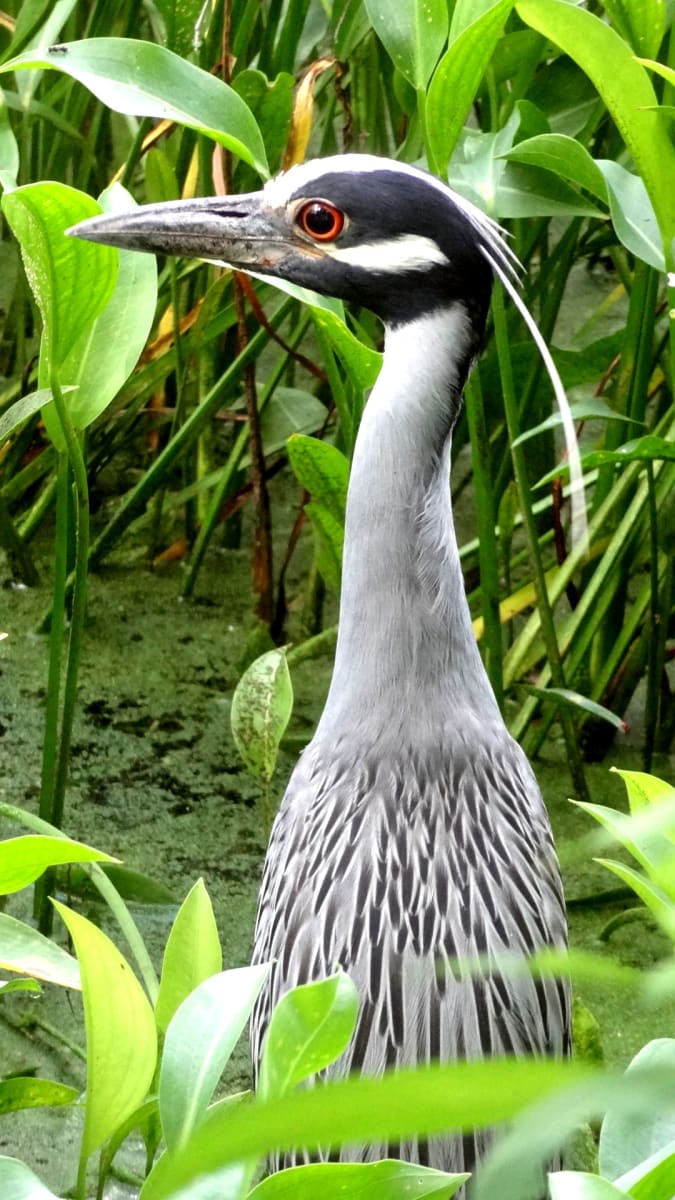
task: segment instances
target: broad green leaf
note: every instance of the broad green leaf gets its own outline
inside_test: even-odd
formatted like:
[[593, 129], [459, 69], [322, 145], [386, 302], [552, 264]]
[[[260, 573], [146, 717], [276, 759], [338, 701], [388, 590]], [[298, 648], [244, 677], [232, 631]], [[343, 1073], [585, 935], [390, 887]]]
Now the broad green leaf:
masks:
[[19, 974], [28, 974], [44, 981], [79, 990], [81, 986], [80, 971], [77, 961], [57, 944], [22, 922], [4, 913], [0, 913], [0, 967]]
[[294, 473], [298, 481], [330, 514], [339, 523], [344, 526], [347, 491], [349, 475], [349, 463], [345, 456], [334, 446], [318, 439], [294, 434], [288, 441], [288, 455]]
[[159, 1104], [163, 1132], [169, 1151], [183, 1146], [203, 1118], [219, 1079], [246, 1024], [252, 1008], [269, 971], [268, 965], [264, 964], [228, 970], [203, 981], [178, 1008], [167, 1030], [162, 1057], [159, 1081]]
[[613, 29], [592, 13], [560, 0], [517, 0], [516, 9], [522, 20], [558, 45], [590, 77], [616, 124], [644, 182], [656, 214], [663, 244], [669, 246], [675, 230], [675, 189], [671, 186], [675, 167], [675, 153], [669, 133], [655, 109], [658, 101], [646, 70], [635, 59], [631, 49]]
[[666, 4], [661, 0], [603, 0], [603, 6], [613, 24], [624, 39], [631, 47], [636, 55], [644, 55], [650, 57], [657, 53], [666, 30]]
[[[590, 397], [570, 405], [570, 413], [574, 421], [599, 420], [611, 420], [632, 421], [623, 413], [617, 412], [599, 397]], [[519, 445], [541, 433], [560, 426], [562, 422], [562, 416], [556, 411], [538, 425], [524, 432], [513, 443], [514, 447]]]
[[81, 970], [87, 1049], [87, 1086], [82, 1151], [87, 1156], [100, 1147], [145, 1098], [152, 1081], [157, 1057], [157, 1035], [153, 1011], [144, 991], [124, 958], [110, 939], [83, 916], [54, 900], [55, 906], [67, 927], [77, 954]]
[[22, 1109], [73, 1104], [80, 1094], [78, 1090], [57, 1082], [45, 1079], [30, 1077], [14, 1076], [0, 1081], [0, 1115]]
[[89, 846], [66, 838], [49, 837], [40, 835], [25, 835], [0, 842], [0, 895], [16, 892], [38, 879], [48, 867], [73, 862], [115, 862], [112, 857]]
[[636, 1200], [663, 1200], [671, 1195], [675, 1176], [675, 1141], [671, 1141], [662, 1149], [656, 1152], [617, 1179], [615, 1183]]
[[2, 207], [8, 222], [19, 242], [28, 280], [40, 310], [44, 326], [44, 351], [46, 365], [58, 367], [73, 345], [101, 312], [111, 295], [117, 277], [117, 257], [111, 248], [64, 237], [64, 230], [71, 225], [100, 212], [100, 208], [91, 197], [61, 183], [49, 182], [26, 185], [2, 196]]
[[[675, 462], [675, 442], [670, 440], [652, 435], [646, 435], [641, 438], [632, 440], [614, 450], [597, 450], [582, 455], [581, 464], [584, 471], [608, 464], [615, 464], [619, 465], [639, 461], [651, 462], [661, 460]], [[541, 486], [560, 475], [566, 475], [569, 471], [569, 465], [561, 462], [554, 470], [543, 476], [536, 486]]]
[[[280, 386], [275, 389], [274, 395], [264, 409], [261, 419], [261, 430], [265, 454], [269, 455], [285, 448], [289, 437], [295, 432], [310, 433], [317, 431], [327, 422], [327, 408], [312, 393], [298, 388]], [[242, 468], [247, 464], [242, 458]]]
[[[100, 415], [115, 397], [133, 370], [144, 347], [153, 324], [157, 299], [157, 269], [155, 256], [118, 250], [118, 267], [115, 286], [104, 308], [89, 327], [74, 342], [60, 364], [59, 377], [61, 384], [77, 385], [77, 392], [68, 400], [68, 410], [75, 429], [85, 429]], [[113, 184], [100, 198], [101, 211], [113, 213], [129, 211], [136, 207], [128, 192], [118, 184]], [[45, 412], [44, 419], [49, 433], [56, 446], [62, 449], [62, 436], [56, 412], [52, 409]]]
[[338, 595], [340, 590], [344, 533], [344, 525], [335, 519], [331, 512], [318, 502], [311, 502], [305, 505], [305, 511], [312, 523], [316, 538], [316, 546], [317, 566], [327, 584]]
[[395, 66], [414, 88], [419, 91], [425, 88], [446, 42], [448, 30], [448, 10], [446, 0], [396, 0], [395, 5], [388, 0], [363, 0], [373, 28], [387, 51]]
[[258, 1094], [262, 1101], [282, 1097], [302, 1082], [334, 1062], [346, 1048], [353, 1034], [358, 1013], [358, 994], [350, 977], [341, 970], [329, 978], [297, 987], [284, 994], [274, 1009], [265, 1039], [259, 1073]]
[[343, 320], [334, 312], [315, 308], [312, 312], [313, 323], [321, 330], [334, 348], [338, 357], [357, 388], [366, 391], [374, 385], [382, 365], [382, 354], [365, 345], [352, 333]]
[[289, 133], [289, 127], [293, 112], [294, 76], [287, 72], [280, 72], [272, 82], [260, 70], [248, 68], [238, 72], [232, 82], [233, 88], [248, 106], [258, 124], [265, 146], [268, 162], [273, 173], [281, 169]]
[[289, 720], [293, 703], [293, 689], [284, 650], [272, 650], [257, 658], [242, 676], [234, 692], [231, 709], [231, 728], [236, 745], [249, 770], [258, 778], [268, 782], [273, 774], [279, 745]]
[[[618, 1178], [670, 1144], [675, 1138], [675, 1100], [672, 1096], [667, 1104], [645, 1104], [641, 1112], [635, 1114], [630, 1118], [619, 1110], [615, 1110], [610, 1106], [602, 1125], [599, 1143], [599, 1163], [602, 1174], [613, 1179]], [[640, 1076], [654, 1066], [661, 1066], [675, 1072], [675, 1039], [663, 1038], [649, 1042], [634, 1058], [627, 1069], [625, 1078], [629, 1082], [634, 1081], [636, 1085]]]
[[[124, 901], [149, 905], [177, 906], [177, 897], [165, 884], [142, 873], [125, 867], [105, 864], [104, 873]], [[68, 882], [71, 893], [76, 895], [91, 894], [98, 894], [98, 890], [92, 880], [91, 872], [74, 866], [68, 871]]]
[[12, 1158], [0, 1156], [0, 1194], [12, 1200], [59, 1200], [56, 1196], [44, 1185], [24, 1163]]
[[264, 147], [259, 129], [248, 107], [235, 91], [217, 78], [155, 43], [125, 38], [90, 38], [34, 54], [29, 51], [3, 65], [2, 72], [40, 67], [58, 70], [81, 82], [100, 100], [114, 111], [140, 117], [145, 116], [179, 123], [206, 135], [233, 152], [266, 177], [268, 173]]
[[608, 201], [607, 188], [603, 174], [585, 147], [574, 138], [556, 133], [547, 133], [528, 138], [518, 143], [503, 156], [509, 160], [542, 168], [571, 181], [589, 191], [606, 206]]
[[187, 56], [194, 51], [196, 42], [196, 27], [203, 9], [203, 0], [156, 0], [156, 6], [161, 14], [165, 24], [167, 44], [171, 50], [182, 56]]
[[437, 173], [444, 177], [449, 159], [481, 81], [514, 4], [514, 0], [498, 0], [467, 27], [451, 45], [441, 60], [432, 78], [427, 98], [425, 122], [429, 159]]
[[656, 804], [671, 803], [675, 800], [675, 789], [665, 781], [644, 772], [624, 770], [612, 766], [611, 771], [620, 776], [625, 785], [631, 813], [636, 814], [645, 810]]
[[642, 819], [637, 819], [617, 810], [602, 805], [581, 801], [574, 801], [576, 806], [586, 812], [602, 825], [646, 870], [650, 871], [656, 854], [660, 848], [662, 854], [670, 854], [671, 847], [663, 836], [663, 831], [659, 824], [658, 819], [652, 820], [648, 812]]
[[385, 1160], [366, 1164], [344, 1163], [323, 1163], [293, 1168], [279, 1172], [262, 1181], [250, 1194], [249, 1200], [347, 1200], [445, 1200], [449, 1200], [470, 1176], [466, 1174], [453, 1175], [403, 1162]]
[[575, 709], [580, 709], [599, 719], [604, 720], [622, 732], [628, 732], [629, 727], [623, 718], [614, 713], [605, 706], [574, 690], [554, 687], [539, 688], [529, 685], [527, 691], [545, 700], [549, 699]]
[[0, 89], [0, 186], [5, 190], [10, 190], [16, 187], [19, 165], [19, 157], [18, 146], [9, 122], [7, 107], [2, 89]]
[[656, 217], [643, 180], [630, 172], [619, 163], [609, 160], [598, 160], [597, 164], [606, 181], [613, 226], [622, 244], [632, 253], [660, 271], [664, 270], [664, 258], [660, 233]]
[[591, 1173], [571, 1171], [553, 1172], [548, 1176], [550, 1200], [622, 1200], [626, 1197], [626, 1193], [605, 1179]]
[[655, 883], [633, 868], [625, 864], [602, 858], [596, 858], [597, 862], [612, 872], [637, 894], [670, 938], [675, 941], [675, 896], [670, 896]]
[[222, 970], [222, 952], [212, 905], [203, 882], [200, 878], [193, 886], [179, 909], [166, 943], [158, 997], [156, 1005], [156, 1019], [159, 1030], [164, 1032], [179, 1006], [200, 983]]
[[[28, 40], [27, 52], [33, 54], [44, 53], [46, 48], [57, 42], [62, 29], [76, 6], [77, 0], [52, 0], [45, 14], [45, 18], [33, 32]], [[32, 108], [34, 94], [41, 78], [42, 71], [35, 70], [22, 73], [17, 79], [17, 89], [20, 95], [23, 110], [27, 111]]]
[[526, 1108], [513, 1119], [479, 1169], [473, 1182], [473, 1200], [517, 1200], [542, 1195], [542, 1181], [550, 1161], [566, 1144], [581, 1124], [605, 1113], [610, 1108], [628, 1122], [644, 1112], [672, 1102], [672, 1070], [667, 1066], [650, 1068], [641, 1075], [637, 1073], [618, 1075], [613, 1071], [596, 1072], [585, 1082], [549, 1093]]
[[[589, 1078], [588, 1069], [572, 1063], [537, 1060], [496, 1060], [478, 1063], [436, 1064], [415, 1071], [403, 1070], [382, 1079], [355, 1078], [310, 1089], [301, 1089], [272, 1101], [230, 1107], [206, 1117], [182, 1152], [165, 1154], [141, 1190], [141, 1200], [160, 1200], [204, 1174], [243, 1159], [258, 1158], [276, 1148], [285, 1149], [301, 1144], [310, 1151], [322, 1145], [405, 1137], [417, 1132], [428, 1136], [451, 1128], [467, 1129], [508, 1119], [536, 1098]], [[622, 1077], [611, 1076], [611, 1085], [603, 1087], [602, 1097], [615, 1088]], [[666, 1083], [659, 1074], [658, 1085], [665, 1090]], [[654, 1089], [656, 1085], [652, 1079], [642, 1085]]]

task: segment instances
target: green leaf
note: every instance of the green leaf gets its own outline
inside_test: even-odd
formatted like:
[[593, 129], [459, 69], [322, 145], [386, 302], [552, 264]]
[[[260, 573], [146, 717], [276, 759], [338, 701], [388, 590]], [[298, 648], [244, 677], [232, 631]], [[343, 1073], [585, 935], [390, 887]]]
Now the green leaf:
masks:
[[48, 182], [26, 185], [2, 196], [2, 207], [8, 222], [19, 242], [28, 280], [40, 310], [44, 326], [44, 351], [49, 364], [57, 367], [107, 303], [115, 284], [117, 273], [117, 254], [110, 248], [63, 237], [64, 230], [71, 225], [100, 212], [100, 208], [91, 197], [61, 183]]
[[0, 1194], [12, 1200], [59, 1200], [56, 1196], [43, 1184], [25, 1164], [14, 1158], [0, 1156]]
[[521, 141], [502, 156], [508, 160], [545, 169], [586, 189], [604, 204], [608, 203], [607, 188], [603, 174], [585, 147], [574, 138], [559, 133], [547, 133], [538, 135]]
[[666, 13], [667, 5], [661, 0], [603, 0], [603, 7], [621, 35], [629, 44], [636, 55], [652, 56], [657, 53], [666, 30]]
[[183, 1146], [203, 1118], [219, 1079], [246, 1024], [252, 1008], [269, 971], [268, 965], [264, 964], [228, 970], [203, 981], [185, 1000], [175, 1014], [167, 1030], [159, 1076], [159, 1102], [163, 1133], [169, 1150], [176, 1150]]
[[312, 308], [312, 321], [328, 339], [356, 387], [363, 391], [370, 389], [374, 384], [380, 371], [382, 363], [382, 354], [361, 342], [350, 330], [337, 313], [324, 309]]
[[[672, 1142], [675, 1137], [675, 1101], [671, 1099], [667, 1105], [645, 1104], [641, 1112], [631, 1117], [610, 1107], [603, 1122], [599, 1142], [599, 1163], [602, 1174], [610, 1178], [616, 1178], [631, 1170]], [[646, 1072], [655, 1065], [675, 1071], [675, 1039], [662, 1038], [650, 1042], [634, 1057], [626, 1071], [626, 1079], [636, 1083], [642, 1072]]]
[[125, 38], [89, 38], [35, 54], [29, 51], [3, 65], [3, 72], [40, 67], [58, 70], [81, 82], [100, 100], [114, 111], [139, 117], [144, 116], [173, 121], [204, 134], [224, 146], [257, 170], [265, 178], [268, 174], [266, 156], [259, 129], [248, 107], [235, 91], [217, 78], [155, 43]]
[[675, 941], [675, 902], [657, 884], [653, 883], [642, 874], [626, 864], [602, 858], [596, 858], [597, 862], [612, 872], [637, 894], [670, 938]]
[[291, 466], [298, 481], [330, 514], [340, 525], [344, 526], [347, 492], [349, 476], [349, 461], [335, 446], [317, 439], [301, 435], [294, 435], [288, 439], [288, 453]]
[[332, 513], [321, 504], [313, 501], [305, 505], [305, 511], [312, 523], [316, 538], [316, 558], [319, 571], [330, 588], [338, 595], [340, 590], [344, 533], [344, 526], [333, 517]]
[[616, 1180], [617, 1186], [621, 1187], [635, 1200], [663, 1200], [671, 1196], [673, 1183], [675, 1176], [675, 1141], [672, 1141]]
[[395, 1200], [449, 1200], [470, 1176], [466, 1174], [453, 1175], [431, 1169], [397, 1161], [385, 1160], [366, 1164], [344, 1163], [322, 1163], [288, 1169], [265, 1179], [250, 1193], [249, 1200], [324, 1200]]
[[82, 1152], [86, 1157], [100, 1147], [145, 1098], [152, 1081], [157, 1057], [157, 1037], [153, 1011], [145, 994], [127, 962], [109, 938], [81, 915], [54, 900], [55, 906], [65, 923], [73, 942], [80, 964], [87, 1040], [87, 1086]]
[[675, 149], [658, 113], [654, 111], [658, 102], [647, 72], [634, 58], [631, 48], [600, 18], [563, 0], [517, 0], [516, 9], [522, 20], [558, 45], [590, 77], [616, 124], [644, 182], [656, 214], [663, 244], [669, 248], [675, 229], [675, 189], [671, 186], [675, 167]]
[[156, 1005], [156, 1021], [160, 1031], [165, 1032], [174, 1014], [180, 1005], [200, 983], [222, 970], [222, 952], [212, 905], [203, 882], [200, 878], [191, 889], [178, 912], [166, 943], [158, 997]]
[[660, 76], [673, 87], [675, 87], [675, 69], [669, 66], [647, 58], [638, 57], [637, 61]]
[[6, 103], [2, 89], [0, 89], [0, 186], [5, 190], [10, 190], [16, 187], [19, 168], [19, 157], [18, 146], [10, 125]]
[[664, 271], [664, 257], [658, 222], [643, 180], [618, 163], [610, 160], [598, 160], [597, 164], [606, 181], [613, 226], [621, 243], [634, 255], [660, 271]]
[[80, 989], [81, 985], [79, 965], [76, 960], [59, 946], [24, 923], [4, 913], [0, 913], [0, 967], [10, 971], [31, 976], [69, 988]]
[[568, 1171], [562, 1171], [548, 1174], [550, 1200], [625, 1200], [626, 1194], [607, 1180], [596, 1175], [584, 1172]]
[[431, 80], [426, 105], [426, 131], [429, 159], [438, 174], [445, 176], [447, 164], [484, 74], [491, 59], [506, 21], [514, 5], [514, 0], [498, 0], [467, 27], [451, 45], [441, 60]]
[[394, 5], [387, 0], [363, 0], [373, 28], [387, 51], [395, 66], [417, 91], [425, 88], [447, 39], [448, 27], [448, 10], [446, 0], [397, 0]]
[[0, 842], [0, 895], [18, 891], [35, 881], [50, 867], [70, 862], [115, 862], [112, 857], [89, 846], [66, 838], [49, 837], [40, 835], [25, 835]]
[[235, 743], [249, 770], [257, 777], [267, 782], [272, 778], [279, 745], [292, 711], [293, 692], [291, 679], [283, 650], [272, 650], [257, 658], [242, 676], [234, 692], [231, 709], [231, 726]]
[[533, 686], [528, 686], [527, 691], [545, 701], [550, 700], [574, 709], [580, 709], [599, 719], [604, 720], [622, 732], [628, 732], [629, 727], [623, 718], [614, 713], [606, 707], [576, 691], [569, 689], [550, 687], [540, 688]]
[[[61, 384], [77, 384], [77, 392], [68, 402], [69, 415], [76, 430], [87, 428], [109, 405], [132, 372], [145, 345], [154, 320], [157, 297], [157, 270], [155, 256], [118, 250], [119, 259], [115, 286], [104, 308], [89, 327], [74, 342], [60, 364], [59, 377]], [[126, 212], [135, 208], [136, 204], [122, 186], [114, 183], [100, 198], [102, 212]], [[49, 434], [58, 448], [62, 448], [62, 434], [56, 412], [52, 409], [43, 415]]]
[[624, 770], [612, 766], [611, 771], [620, 776], [626, 787], [630, 810], [633, 815], [648, 809], [657, 804], [668, 803], [672, 804], [675, 799], [675, 788], [665, 781], [644, 772]]
[[[17, 427], [41, 409], [52, 402], [52, 393], [50, 389], [44, 388], [22, 397], [9, 407], [0, 419], [0, 443], [4, 441]], [[63, 388], [64, 396], [75, 389], [71, 386]]]
[[[327, 409], [312, 393], [298, 388], [279, 386], [264, 410], [261, 419], [261, 430], [265, 455], [269, 455], [285, 448], [289, 437], [295, 432], [312, 433], [318, 430], [327, 422]], [[247, 465], [244, 457], [241, 463], [242, 468]]]
[[162, 16], [165, 26], [167, 43], [171, 50], [182, 56], [187, 56], [194, 50], [196, 34], [196, 29], [203, 7], [203, 0], [156, 0], [156, 6]]
[[257, 1093], [262, 1101], [282, 1097], [299, 1084], [335, 1061], [346, 1048], [353, 1034], [358, 1013], [358, 993], [350, 977], [340, 970], [327, 979], [299, 986], [284, 994], [274, 1009], [264, 1042]]
[[[574, 421], [599, 420], [611, 420], [632, 421], [624, 414], [616, 411], [599, 397], [590, 397], [570, 405], [570, 414]], [[527, 441], [538, 434], [560, 426], [562, 422], [562, 416], [556, 411], [538, 425], [524, 432], [513, 443], [514, 447]]]
[[14, 980], [0, 980], [0, 998], [12, 993], [23, 992], [28, 992], [37, 995], [42, 995], [42, 989], [36, 980], [28, 978], [21, 978]]
[[[277, 1148], [281, 1150], [302, 1144], [309, 1152], [316, 1147], [385, 1138], [396, 1139], [414, 1134], [431, 1135], [449, 1129], [467, 1129], [508, 1119], [538, 1096], [589, 1077], [588, 1070], [575, 1064], [540, 1060], [495, 1060], [430, 1066], [413, 1071], [403, 1070], [380, 1079], [354, 1078], [310, 1089], [301, 1089], [275, 1100], [228, 1108], [206, 1117], [182, 1152], [164, 1155], [141, 1190], [141, 1200], [159, 1200], [201, 1176], [233, 1162], [259, 1157]], [[616, 1077], [612, 1077], [612, 1088], [616, 1088]]]
[[[597, 450], [582, 455], [581, 464], [584, 471], [608, 464], [626, 464], [638, 461], [652, 462], [660, 460], [675, 461], [675, 442], [652, 435], [648, 435], [626, 443], [615, 450]], [[536, 486], [542, 486], [553, 479], [569, 472], [569, 465], [561, 462], [556, 468], [543, 477]]]
[[49, 1080], [31, 1077], [14, 1076], [0, 1081], [0, 1115], [23, 1109], [73, 1104], [77, 1100], [80, 1093], [77, 1089]]

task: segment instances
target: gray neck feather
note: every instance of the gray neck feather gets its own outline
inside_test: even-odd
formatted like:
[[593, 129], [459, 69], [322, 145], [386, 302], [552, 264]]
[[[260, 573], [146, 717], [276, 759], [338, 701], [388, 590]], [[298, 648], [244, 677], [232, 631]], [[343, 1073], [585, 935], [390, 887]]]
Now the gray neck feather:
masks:
[[465, 594], [452, 516], [449, 483], [450, 440], [472, 345], [472, 330], [465, 308], [457, 302], [450, 308], [386, 331], [384, 365], [365, 409], [354, 454], [348, 496], [338, 642], [333, 679], [317, 736], [371, 741], [375, 736], [412, 739], [415, 744], [434, 736], [469, 712], [481, 720], [499, 720], [498, 710], [475, 641]]

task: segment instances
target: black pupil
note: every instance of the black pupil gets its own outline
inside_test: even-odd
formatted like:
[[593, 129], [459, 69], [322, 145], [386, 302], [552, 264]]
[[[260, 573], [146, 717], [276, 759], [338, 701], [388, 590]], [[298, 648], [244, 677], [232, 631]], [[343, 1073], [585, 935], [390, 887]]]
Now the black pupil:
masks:
[[313, 204], [307, 209], [304, 217], [306, 228], [313, 233], [320, 235], [325, 235], [331, 232], [335, 228], [336, 220], [334, 212], [325, 206], [318, 204]]

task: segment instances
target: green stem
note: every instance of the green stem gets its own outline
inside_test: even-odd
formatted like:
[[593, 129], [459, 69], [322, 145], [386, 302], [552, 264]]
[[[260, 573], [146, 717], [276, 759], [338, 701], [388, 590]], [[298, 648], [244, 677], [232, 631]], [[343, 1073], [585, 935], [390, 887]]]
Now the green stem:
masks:
[[[70, 470], [67, 455], [60, 452], [57, 466], [54, 574], [49, 642], [49, 655], [45, 725], [43, 745], [39, 816], [46, 821], [52, 822], [57, 764], [59, 719], [61, 688], [61, 668], [64, 638], [69, 512], [69, 482]], [[52, 909], [48, 902], [49, 878], [47, 873], [36, 884], [34, 898], [34, 914], [41, 932], [50, 931], [52, 922]]]
[[[509, 436], [515, 478], [523, 520], [524, 531], [528, 548], [543, 637], [554, 686], [562, 688], [567, 687], [558, 645], [552, 609], [549, 601], [544, 568], [538, 542], [535, 517], [532, 507], [524, 447], [515, 443], [521, 432], [519, 425], [517, 401], [514, 384], [502, 287], [495, 287], [492, 300], [496, 344], [503, 392], [504, 408]], [[589, 797], [572, 715], [561, 709], [560, 715], [573, 783], [580, 798]]]
[[64, 692], [63, 697], [58, 762], [52, 809], [52, 822], [60, 828], [63, 816], [76, 699], [80, 655], [86, 612], [89, 539], [89, 499], [86, 467], [80, 442], [71, 423], [66, 404], [57, 380], [53, 377], [51, 384], [54, 403], [65, 439], [76, 491], [76, 531], [74, 577]]
[[[223, 395], [231, 386], [247, 362], [259, 355], [267, 341], [268, 335], [266, 329], [259, 329], [242, 352], [232, 362], [205, 398], [201, 405], [195, 409], [155, 461], [138, 484], [125, 498], [117, 512], [92, 545], [90, 560], [97, 565], [109, 552], [134, 517], [141, 511], [160, 485], [178, 457], [194, 440], [219, 408]], [[269, 320], [274, 329], [281, 323], [294, 301], [289, 299], [284, 301], [278, 310]]]
[[645, 715], [645, 726], [643, 758], [645, 772], [651, 772], [658, 720], [661, 676], [663, 663], [661, 652], [662, 643], [665, 651], [665, 640], [661, 635], [661, 622], [668, 617], [660, 611], [658, 519], [653, 462], [647, 462], [646, 467], [648, 491], [649, 536], [650, 605], [651, 631], [649, 641], [646, 688]]
[[472, 453], [474, 489], [479, 544], [478, 555], [479, 559], [481, 606], [484, 624], [485, 666], [499, 706], [503, 710], [504, 695], [502, 661], [502, 635], [500, 619], [500, 602], [498, 546], [495, 532], [496, 524], [489, 439], [479, 373], [475, 370], [465, 390], [465, 402]]

